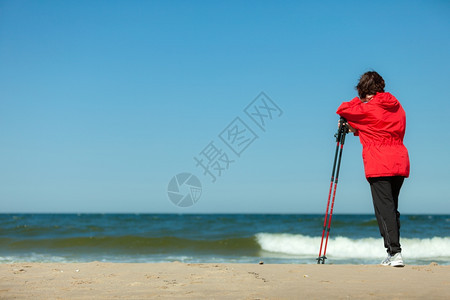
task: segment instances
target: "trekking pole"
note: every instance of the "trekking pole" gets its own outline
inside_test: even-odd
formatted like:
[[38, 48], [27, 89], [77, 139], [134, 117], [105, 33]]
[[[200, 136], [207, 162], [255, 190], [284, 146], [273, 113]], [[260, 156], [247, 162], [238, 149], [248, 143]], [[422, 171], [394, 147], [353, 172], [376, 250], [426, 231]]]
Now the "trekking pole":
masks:
[[[336, 190], [338, 179], [343, 148], [346, 133], [348, 133], [348, 127], [345, 118], [341, 117], [339, 127], [337, 133], [335, 134], [336, 140], [336, 147], [332, 172], [328, 197], [326, 210], [325, 215], [322, 235], [319, 253], [317, 260], [318, 265], [319, 263], [325, 264], [326, 255], [326, 251], [331, 223], [332, 216], [334, 205]], [[325, 231], [327, 231], [326, 239], [323, 257], [322, 254], [322, 250], [323, 242], [325, 235]], [[333, 193], [330, 213], [328, 219], [328, 215], [330, 204], [330, 200]], [[332, 188], [334, 183], [334, 189]], [[336, 162], [337, 164], [337, 170], [336, 167]]]

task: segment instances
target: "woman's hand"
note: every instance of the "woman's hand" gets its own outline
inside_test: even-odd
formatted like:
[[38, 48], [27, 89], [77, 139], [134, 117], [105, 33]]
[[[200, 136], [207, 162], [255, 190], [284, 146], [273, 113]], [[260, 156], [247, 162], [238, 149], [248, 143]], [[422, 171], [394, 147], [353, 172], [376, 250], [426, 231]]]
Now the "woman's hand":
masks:
[[[358, 131], [349, 124], [348, 123], [347, 121], [345, 124], [348, 128], [348, 131], [352, 133], [356, 133], [354, 132]], [[338, 122], [338, 129], [340, 125], [340, 119]]]
[[350, 124], [346, 123], [348, 127], [349, 132], [354, 133], [356, 132], [356, 129], [351, 126]]

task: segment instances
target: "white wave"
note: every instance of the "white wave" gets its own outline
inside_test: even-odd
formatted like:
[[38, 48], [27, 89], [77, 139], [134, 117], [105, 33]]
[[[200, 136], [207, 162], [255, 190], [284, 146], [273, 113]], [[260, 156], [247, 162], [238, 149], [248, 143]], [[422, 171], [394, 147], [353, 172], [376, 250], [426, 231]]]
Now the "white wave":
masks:
[[[321, 237], [310, 237], [298, 234], [289, 234], [283, 233], [279, 234], [267, 233], [257, 233], [256, 239], [262, 250], [283, 255], [290, 255], [302, 257], [311, 257], [318, 256], [321, 241]], [[371, 238], [353, 239], [339, 236], [334, 238], [329, 239], [327, 247], [327, 257], [342, 258], [342, 259], [355, 258], [380, 258], [385, 251], [383, 244], [382, 238]], [[402, 252], [403, 256], [414, 259], [450, 259], [450, 237], [435, 237], [426, 239], [410, 238], [401, 238]]]
[[54, 263], [61, 263], [76, 262], [76, 260], [71, 260], [61, 256], [54, 256], [46, 254], [43, 254], [31, 253], [29, 254], [0, 256], [0, 263], [14, 263], [25, 262]]

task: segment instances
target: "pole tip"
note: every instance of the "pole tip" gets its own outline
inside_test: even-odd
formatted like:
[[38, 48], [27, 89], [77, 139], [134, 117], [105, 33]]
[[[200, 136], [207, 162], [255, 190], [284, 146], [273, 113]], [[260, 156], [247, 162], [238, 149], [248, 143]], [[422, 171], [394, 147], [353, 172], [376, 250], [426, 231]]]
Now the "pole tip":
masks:
[[316, 259], [317, 260], [317, 264], [323, 264], [325, 263], [325, 259], [327, 259], [327, 257], [325, 256], [321, 256]]

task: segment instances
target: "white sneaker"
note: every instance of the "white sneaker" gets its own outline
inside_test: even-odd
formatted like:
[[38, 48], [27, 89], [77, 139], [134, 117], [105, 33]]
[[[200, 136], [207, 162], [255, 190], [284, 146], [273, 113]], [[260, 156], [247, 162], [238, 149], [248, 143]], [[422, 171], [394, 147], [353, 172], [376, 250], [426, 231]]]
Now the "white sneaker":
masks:
[[381, 265], [388, 266], [397, 267], [401, 267], [405, 266], [403, 261], [401, 253], [396, 253], [396, 254], [392, 256], [389, 253], [388, 255], [381, 263]]
[[393, 256], [391, 256], [390, 265], [390, 266], [395, 267], [404, 267], [405, 265], [403, 261], [401, 253], [399, 253], [401, 252], [397, 253]]
[[386, 258], [381, 262], [381, 265], [385, 266], [389, 266], [390, 264], [391, 255], [389, 253]]

